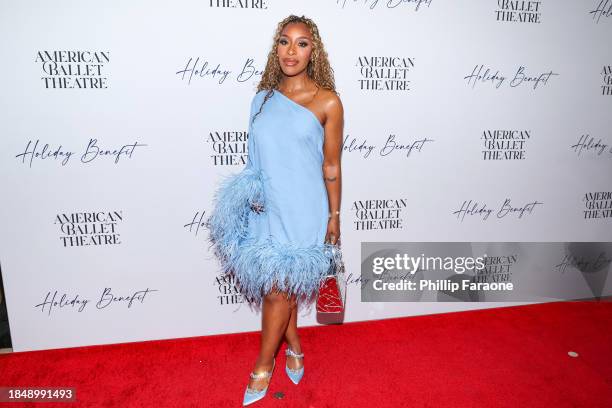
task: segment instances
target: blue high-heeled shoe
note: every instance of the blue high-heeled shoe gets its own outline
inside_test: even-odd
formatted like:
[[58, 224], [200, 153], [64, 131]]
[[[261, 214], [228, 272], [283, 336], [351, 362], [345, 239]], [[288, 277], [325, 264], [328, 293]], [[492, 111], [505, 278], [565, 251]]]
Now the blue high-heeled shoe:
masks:
[[[288, 376], [294, 384], [298, 384], [302, 378], [304, 373], [304, 368], [303, 363], [301, 368], [295, 369], [289, 368], [286, 364], [285, 369]], [[303, 360], [304, 355], [303, 353], [297, 354], [287, 346], [285, 353], [287, 357], [302, 358]]]
[[[244, 406], [248, 405], [257, 401], [261, 399], [265, 396], [270, 384], [270, 380], [268, 380], [268, 385], [264, 388], [260, 390], [253, 389], [249, 388], [248, 383], [244, 394], [243, 405]], [[250, 378], [255, 379], [267, 378], [271, 378], [275, 366], [275, 362], [273, 359], [273, 365], [272, 369], [268, 372], [258, 373], [250, 372]]]

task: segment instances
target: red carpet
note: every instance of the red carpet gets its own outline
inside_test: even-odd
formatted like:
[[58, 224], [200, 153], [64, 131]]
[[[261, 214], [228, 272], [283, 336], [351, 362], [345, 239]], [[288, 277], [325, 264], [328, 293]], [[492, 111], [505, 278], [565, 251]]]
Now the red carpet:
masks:
[[[305, 376], [297, 387], [284, 374], [284, 345], [280, 350], [268, 394], [250, 407], [487, 407], [612, 407], [612, 304], [608, 302], [556, 302], [542, 304], [382, 320], [333, 326], [301, 328], [302, 347], [305, 354]], [[241, 334], [8, 354], [0, 356], [0, 386], [75, 386], [79, 403], [5, 403], [0, 405], [15, 407], [240, 407], [245, 386], [258, 350], [258, 333]], [[274, 398], [274, 392], [284, 392], [283, 399]], [[576, 351], [579, 357], [569, 357], [568, 351]]]

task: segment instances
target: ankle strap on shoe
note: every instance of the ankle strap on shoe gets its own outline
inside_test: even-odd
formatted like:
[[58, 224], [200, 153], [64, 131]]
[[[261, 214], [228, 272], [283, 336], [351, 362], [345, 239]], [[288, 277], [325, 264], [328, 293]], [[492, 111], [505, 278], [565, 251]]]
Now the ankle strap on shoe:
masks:
[[259, 379], [271, 377], [273, 371], [275, 366], [275, 362], [273, 359], [273, 366], [271, 370], [266, 372], [258, 373], [251, 372], [250, 374], [250, 378], [255, 379]]
[[257, 373], [251, 372], [250, 374], [250, 378], [255, 379], [259, 379], [266, 378], [270, 377], [272, 372], [270, 371], [268, 372]]
[[304, 357], [304, 354], [302, 353], [299, 354], [294, 352], [293, 350], [288, 347], [286, 349], [286, 355], [289, 355], [296, 358], [300, 358]]

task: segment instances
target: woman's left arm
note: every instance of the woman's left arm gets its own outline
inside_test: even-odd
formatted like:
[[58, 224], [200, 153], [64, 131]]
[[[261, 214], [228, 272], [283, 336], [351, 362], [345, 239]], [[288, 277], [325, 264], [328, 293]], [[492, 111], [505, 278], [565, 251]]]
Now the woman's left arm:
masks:
[[340, 99], [334, 92], [326, 103], [325, 111], [326, 113], [326, 120], [324, 129], [323, 160], [323, 174], [328, 196], [330, 217], [328, 223], [325, 241], [333, 244], [337, 243], [340, 236], [340, 213], [342, 176], [341, 169], [341, 157], [343, 137], [344, 115], [343, 107]]

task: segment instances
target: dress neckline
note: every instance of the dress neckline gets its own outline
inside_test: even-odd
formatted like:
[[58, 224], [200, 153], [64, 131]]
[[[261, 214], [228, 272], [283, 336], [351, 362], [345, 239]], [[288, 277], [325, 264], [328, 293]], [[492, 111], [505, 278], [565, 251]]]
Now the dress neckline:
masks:
[[318, 118], [314, 113], [313, 111], [298, 103], [293, 100], [287, 96], [283, 94], [280, 90], [276, 89], [274, 89], [275, 92], [279, 94], [285, 99], [297, 106], [308, 112], [310, 115], [316, 122], [319, 126], [320, 129], [323, 130], [323, 126]]

